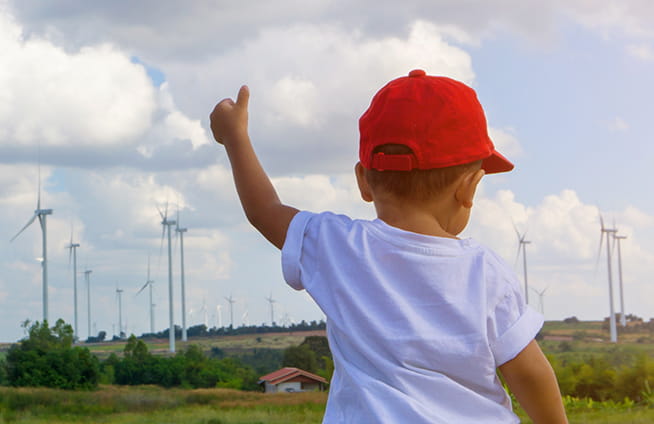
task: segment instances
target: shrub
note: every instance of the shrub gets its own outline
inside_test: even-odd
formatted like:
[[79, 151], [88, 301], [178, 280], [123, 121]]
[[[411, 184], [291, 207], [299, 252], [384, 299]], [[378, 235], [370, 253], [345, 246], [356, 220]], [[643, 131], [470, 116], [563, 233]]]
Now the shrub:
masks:
[[49, 327], [46, 320], [42, 323], [36, 322], [30, 326], [29, 322], [25, 322], [24, 327], [29, 327], [28, 336], [19, 343], [11, 347], [8, 353], [6, 369], [8, 383], [13, 386], [40, 386], [67, 389], [89, 389], [97, 387], [99, 375], [99, 363], [96, 357], [91, 354], [87, 348], [77, 347], [72, 348], [73, 334], [72, 327], [60, 319], [54, 327]]

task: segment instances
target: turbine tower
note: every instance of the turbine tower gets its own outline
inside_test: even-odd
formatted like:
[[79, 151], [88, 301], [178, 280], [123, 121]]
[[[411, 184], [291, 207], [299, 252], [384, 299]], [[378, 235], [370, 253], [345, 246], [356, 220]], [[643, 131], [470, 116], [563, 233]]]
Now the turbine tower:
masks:
[[159, 213], [162, 219], [161, 223], [163, 227], [162, 238], [161, 240], [163, 244], [163, 239], [167, 232], [168, 246], [168, 269], [169, 291], [169, 349], [170, 353], [175, 353], [175, 333], [174, 322], [173, 299], [172, 253], [171, 242], [171, 226], [176, 225], [176, 221], [168, 219], [167, 214], [167, 204], [164, 214], [159, 209]]
[[618, 231], [614, 228], [609, 228], [605, 227], [603, 219], [600, 213], [601, 235], [598, 255], [598, 259], [601, 254], [602, 244], [605, 237], [606, 237], [607, 264], [608, 274], [609, 304], [609, 309], [610, 317], [609, 315], [610, 327], [610, 341], [613, 343], [617, 343], [617, 330], [614, 310], [613, 293], [612, 271], [611, 264], [611, 249], [610, 236], [615, 234]]
[[266, 300], [269, 302], [270, 306], [271, 326], [275, 326], [274, 313], [274, 305], [272, 305], [276, 302], [273, 298], [271, 293], [269, 297], [266, 297]]
[[549, 287], [548, 285], [546, 288], [541, 291], [539, 291], [533, 288], [534, 287], [530, 288], [539, 296], [539, 301], [540, 311], [543, 316], [544, 314], [544, 295], [547, 290]]
[[123, 290], [118, 288], [116, 288], [116, 293], [118, 304], [118, 337], [119, 339], [123, 339], [122, 322], [122, 294]]
[[232, 295], [228, 296], [230, 297], [225, 297], [225, 298], [229, 304], [230, 314], [230, 326], [232, 329], [234, 328], [233, 323], [233, 304], [237, 301], [233, 299]]
[[87, 315], [88, 321], [87, 326], [88, 338], [92, 337], [91, 336], [91, 307], [90, 284], [90, 275], [93, 271], [88, 269], [84, 271], [87, 290]]
[[137, 293], [136, 295], [140, 294], [146, 287], [149, 287], [149, 292], [150, 314], [150, 334], [154, 334], [154, 313], [153, 292], [153, 285], [154, 281], [150, 279], [150, 256], [148, 256], [148, 260], [147, 277], [146, 282]]
[[516, 262], [518, 259], [522, 250], [523, 263], [524, 279], [524, 287], [525, 301], [528, 305], [529, 301], [529, 292], [528, 279], [527, 266], [526, 249], [526, 245], [532, 242], [525, 240], [526, 232], [521, 235], [514, 224], [514, 228], [519, 242], [516, 258]]
[[184, 256], [184, 233], [187, 232], [187, 228], [180, 228], [179, 223], [179, 210], [177, 213], [176, 232], [179, 236], [180, 244], [180, 254], [181, 262], [180, 266], [181, 280], [181, 287], [182, 329], [182, 341], [187, 341], [186, 311], [185, 308], [185, 279]]
[[71, 229], [71, 234], [70, 243], [65, 247], [69, 249], [69, 264], [72, 255], [73, 267], [73, 276], [74, 298], [74, 337], [79, 339], [78, 322], [78, 303], [77, 280], [77, 258], [76, 251], [80, 244], [73, 242], [73, 232]]
[[628, 238], [625, 236], [614, 234], [614, 241], [617, 242], [618, 254], [619, 283], [620, 293], [621, 315], [621, 326], [626, 328], [626, 319], [624, 303], [623, 286], [622, 270], [621, 255], [621, 240]]
[[39, 175], [37, 206], [33, 216], [28, 221], [26, 225], [9, 241], [12, 242], [28, 227], [35, 221], [37, 217], [38, 217], [42, 233], [42, 259], [41, 263], [42, 267], [42, 291], [43, 313], [43, 322], [48, 321], [48, 293], [47, 270], [47, 234], [46, 219], [47, 215], [51, 215], [54, 211], [51, 209], [42, 209], [40, 201], [41, 194], [40, 185], [40, 170]]
[[203, 303], [202, 307], [200, 311], [203, 315], [203, 323], [205, 327], [205, 331], [208, 330], [208, 311], [206, 305], [206, 299], [203, 299]]
[[221, 311], [222, 307], [223, 306], [219, 304], [217, 305], [216, 306], [216, 315], [217, 321], [213, 323], [216, 328], [222, 328], [223, 326], [222, 315]]

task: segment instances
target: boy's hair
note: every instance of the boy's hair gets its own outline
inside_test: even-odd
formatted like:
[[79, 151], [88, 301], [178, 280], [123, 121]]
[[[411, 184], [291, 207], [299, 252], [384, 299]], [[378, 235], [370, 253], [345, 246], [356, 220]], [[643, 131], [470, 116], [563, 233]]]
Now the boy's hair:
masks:
[[[381, 171], [373, 169], [365, 169], [365, 177], [372, 190], [382, 190], [401, 200], [422, 202], [437, 196], [445, 189], [455, 182], [461, 175], [470, 170], [480, 169], [482, 160], [446, 167], [423, 170], [415, 169], [408, 171], [397, 171], [391, 170]], [[380, 152], [389, 155], [412, 154], [411, 149], [404, 145], [394, 144], [386, 144], [375, 148], [374, 153]]]

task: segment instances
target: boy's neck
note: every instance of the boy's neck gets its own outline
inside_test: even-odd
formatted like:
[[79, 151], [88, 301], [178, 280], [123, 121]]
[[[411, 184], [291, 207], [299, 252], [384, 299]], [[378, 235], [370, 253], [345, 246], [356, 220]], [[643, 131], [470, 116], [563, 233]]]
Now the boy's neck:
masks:
[[421, 205], [416, 205], [404, 202], [376, 201], [374, 203], [378, 218], [391, 226], [407, 231], [432, 236], [457, 239], [456, 235], [451, 234], [446, 230], [449, 214], [446, 208], [439, 204]]

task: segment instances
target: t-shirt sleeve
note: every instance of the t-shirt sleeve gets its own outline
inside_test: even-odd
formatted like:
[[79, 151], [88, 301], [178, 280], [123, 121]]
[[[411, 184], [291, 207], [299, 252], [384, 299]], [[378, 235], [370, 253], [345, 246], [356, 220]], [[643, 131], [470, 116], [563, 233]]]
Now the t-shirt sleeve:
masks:
[[302, 269], [301, 260], [306, 230], [309, 222], [315, 214], [305, 211], [301, 211], [295, 215], [290, 224], [287, 231], [285, 242], [282, 248], [282, 270], [285, 281], [293, 288], [297, 290], [305, 289], [302, 282]]
[[507, 282], [506, 290], [492, 312], [491, 325], [489, 329], [490, 345], [497, 367], [516, 357], [535, 337], [542, 327], [544, 320], [542, 315], [538, 313], [526, 304], [521, 290], [518, 286], [516, 281]]

